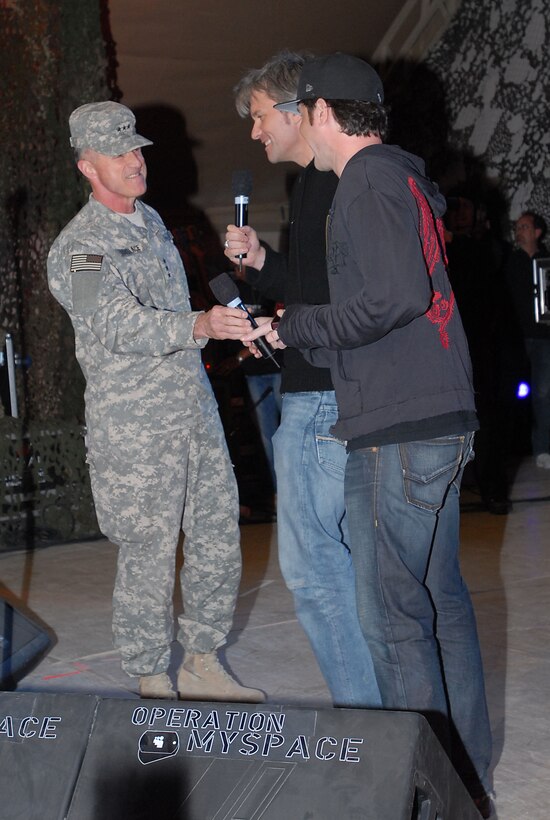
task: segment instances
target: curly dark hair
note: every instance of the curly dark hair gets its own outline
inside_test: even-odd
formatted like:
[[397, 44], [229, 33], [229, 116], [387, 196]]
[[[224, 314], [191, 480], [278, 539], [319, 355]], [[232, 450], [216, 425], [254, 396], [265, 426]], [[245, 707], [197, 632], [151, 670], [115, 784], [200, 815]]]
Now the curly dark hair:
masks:
[[[383, 142], [388, 136], [388, 108], [378, 103], [353, 100], [326, 100], [327, 104], [333, 111], [336, 120], [340, 126], [343, 133], [350, 136], [378, 136]], [[306, 108], [311, 121], [311, 111], [315, 106], [317, 99], [309, 99], [300, 101]]]

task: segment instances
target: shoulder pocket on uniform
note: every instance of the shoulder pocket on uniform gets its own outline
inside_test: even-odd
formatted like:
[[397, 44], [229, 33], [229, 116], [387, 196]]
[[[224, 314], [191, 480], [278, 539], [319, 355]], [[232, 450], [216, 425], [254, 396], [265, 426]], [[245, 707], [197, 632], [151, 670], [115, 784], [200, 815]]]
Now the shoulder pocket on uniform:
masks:
[[103, 278], [100, 272], [90, 271], [80, 271], [72, 273], [72, 298], [74, 311], [78, 313], [84, 313], [89, 312], [97, 307], [98, 297]]

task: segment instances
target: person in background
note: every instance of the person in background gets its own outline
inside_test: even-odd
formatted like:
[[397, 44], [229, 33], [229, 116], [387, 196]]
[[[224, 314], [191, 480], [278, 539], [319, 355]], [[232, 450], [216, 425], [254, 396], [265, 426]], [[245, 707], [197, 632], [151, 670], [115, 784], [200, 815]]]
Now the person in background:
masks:
[[[275, 351], [272, 359], [256, 359], [247, 347], [237, 343], [226, 342], [223, 348], [231, 355], [226, 355], [214, 371], [215, 376], [229, 376], [237, 370], [241, 371], [245, 380], [251, 408], [261, 440], [269, 472], [271, 497], [268, 501], [272, 515], [274, 511], [274, 501], [276, 497], [276, 479], [272, 439], [280, 423], [281, 407], [281, 395], [280, 391], [282, 351]], [[245, 280], [237, 276], [236, 281], [241, 299], [252, 316], [263, 315], [274, 310], [275, 306], [273, 302], [261, 299], [258, 291], [250, 287]], [[250, 517], [252, 511], [246, 507], [241, 507], [241, 521], [247, 520], [247, 511]]]
[[[297, 616], [306, 633], [335, 705], [355, 707], [379, 706], [380, 697], [368, 646], [358, 620], [354, 568], [350, 552], [344, 496], [344, 475], [347, 456], [343, 440], [331, 432], [338, 415], [330, 369], [313, 367], [298, 350], [285, 350], [282, 372], [282, 418], [273, 442], [277, 487], [277, 519], [279, 562], [284, 579], [293, 595]], [[227, 226], [226, 255], [234, 263], [245, 244], [247, 249], [245, 279], [268, 299], [290, 305], [301, 301], [313, 305], [328, 301], [329, 292], [325, 252], [325, 225], [338, 180], [332, 172], [317, 171], [313, 162], [313, 152], [300, 133], [300, 114], [280, 112], [273, 106], [295, 94], [305, 55], [287, 51], [277, 54], [261, 68], [249, 71], [236, 86], [236, 107], [241, 117], [250, 116], [253, 124], [250, 137], [262, 145], [269, 163], [292, 162], [301, 168], [291, 194], [288, 254], [278, 253], [261, 241], [253, 227]]]
[[533, 279], [533, 260], [550, 256], [544, 242], [547, 227], [543, 217], [531, 211], [526, 211], [515, 221], [514, 232], [516, 247], [509, 256], [505, 271], [505, 280], [510, 296], [510, 302], [514, 310], [523, 337], [530, 368], [532, 415], [532, 449], [537, 468], [550, 470], [550, 324], [535, 321], [535, 293]]
[[[57, 237], [47, 258], [50, 291], [70, 315], [75, 332], [76, 354], [86, 380], [87, 458], [100, 530], [119, 548], [113, 603], [113, 632], [125, 672], [138, 678], [141, 697], [250, 701], [264, 701], [263, 692], [239, 685], [220, 664], [215, 651], [224, 644], [231, 625], [241, 573], [237, 490], [216, 403], [201, 361], [201, 349], [209, 339], [238, 339], [248, 327], [241, 310], [217, 306], [206, 312], [191, 310], [184, 268], [171, 237], [156, 211], [139, 201], [146, 190], [147, 167], [141, 149], [152, 142], [136, 133], [134, 114], [124, 106], [110, 101], [85, 104], [71, 113], [69, 125], [77, 166], [92, 187], [89, 201]], [[173, 600], [177, 548], [182, 529], [185, 534], [185, 559], [180, 581], [184, 608], [177, 635], [186, 652], [174, 688], [168, 673], [174, 631]]]
[[502, 348], [503, 314], [501, 293], [502, 261], [504, 254], [502, 247], [491, 235], [489, 226], [484, 222], [485, 210], [480, 200], [467, 190], [459, 189], [447, 197], [447, 210], [445, 214], [445, 243], [448, 262], [448, 273], [465, 331], [472, 363], [476, 408], [480, 425], [476, 434], [473, 473], [484, 506], [492, 514], [507, 514], [511, 507], [508, 497], [508, 479], [506, 467], [506, 445], [503, 420], [502, 391], [503, 362], [501, 355]]

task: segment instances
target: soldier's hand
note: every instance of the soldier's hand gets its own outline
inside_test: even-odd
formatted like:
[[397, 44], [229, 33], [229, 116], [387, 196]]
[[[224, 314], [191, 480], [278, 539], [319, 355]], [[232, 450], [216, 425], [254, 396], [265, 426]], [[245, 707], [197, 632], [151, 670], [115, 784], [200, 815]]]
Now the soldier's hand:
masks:
[[250, 329], [250, 324], [244, 312], [237, 308], [231, 308], [217, 305], [210, 310], [199, 315], [195, 322], [193, 333], [195, 339], [207, 338], [220, 340], [229, 339], [233, 339], [237, 340], [243, 337]]

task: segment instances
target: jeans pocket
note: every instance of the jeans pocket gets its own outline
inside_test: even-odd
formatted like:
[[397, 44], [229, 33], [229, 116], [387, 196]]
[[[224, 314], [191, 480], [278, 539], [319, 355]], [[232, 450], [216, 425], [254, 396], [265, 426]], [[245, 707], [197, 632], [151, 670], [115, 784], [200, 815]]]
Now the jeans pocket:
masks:
[[398, 445], [403, 477], [404, 494], [408, 503], [430, 512], [436, 512], [442, 507], [449, 487], [458, 475], [466, 461], [464, 457], [465, 445], [470, 439], [465, 435], [456, 435], [423, 441], [402, 443]]
[[328, 472], [333, 474], [338, 477], [343, 479], [345, 471], [347, 459], [347, 455], [345, 443], [334, 437], [330, 432], [330, 428], [337, 422], [337, 410], [330, 408], [325, 410], [321, 407], [315, 416], [314, 428], [315, 442], [318, 462], [321, 467]]

